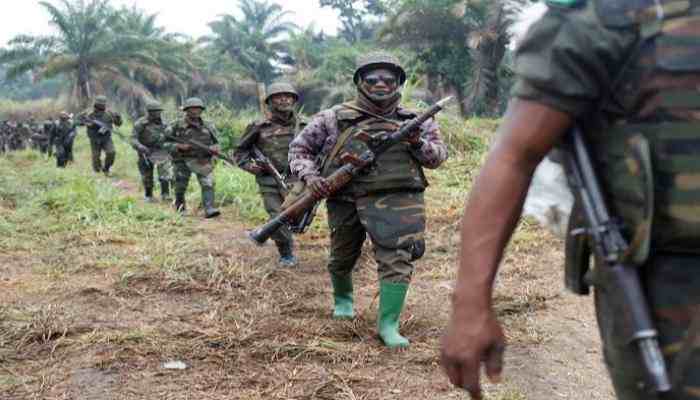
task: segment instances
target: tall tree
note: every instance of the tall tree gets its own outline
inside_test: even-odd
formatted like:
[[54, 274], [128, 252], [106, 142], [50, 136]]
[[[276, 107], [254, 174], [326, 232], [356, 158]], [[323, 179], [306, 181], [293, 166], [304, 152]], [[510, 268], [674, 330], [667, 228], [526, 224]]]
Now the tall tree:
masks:
[[[344, 38], [348, 43], [353, 44], [366, 40], [372, 39], [379, 25], [379, 21], [387, 12], [387, 6], [380, 0], [320, 0], [321, 7], [328, 7], [336, 10], [339, 14], [341, 25], [339, 32], [340, 37]], [[375, 17], [374, 21], [371, 17]]]
[[122, 87], [137, 84], [130, 73], [136, 69], [151, 70], [158, 67], [158, 60], [152, 55], [159, 44], [142, 36], [125, 33], [114, 29], [119, 20], [119, 14], [109, 5], [108, 0], [60, 0], [57, 5], [44, 1], [38, 2], [51, 16], [50, 22], [56, 29], [57, 33], [52, 36], [36, 36], [20, 35], [11, 40], [8, 48], [0, 52], [0, 64], [9, 65], [8, 76], [15, 77], [29, 71], [33, 73], [35, 81], [64, 75], [72, 80], [72, 92], [79, 105], [84, 106], [96, 92], [105, 91], [105, 82]]
[[213, 35], [204, 37], [202, 41], [209, 44], [223, 53], [228, 54], [233, 61], [240, 65], [249, 77], [257, 82], [258, 88], [258, 94], [261, 101], [264, 97], [265, 84], [270, 82], [279, 74], [277, 65], [284, 63], [288, 47], [287, 35], [296, 30], [296, 25], [284, 20], [290, 13], [277, 4], [272, 3], [266, 0], [239, 0], [242, 19], [229, 14], [222, 15], [218, 20], [208, 23]]
[[427, 75], [429, 87], [434, 90], [440, 83], [456, 93], [463, 116], [478, 115], [497, 115], [500, 111], [501, 87], [499, 79], [503, 74], [503, 61], [511, 38], [510, 31], [523, 0], [391, 0], [396, 3], [393, 9], [400, 10], [390, 15], [379, 36], [387, 44], [409, 48], [413, 51], [421, 71]]

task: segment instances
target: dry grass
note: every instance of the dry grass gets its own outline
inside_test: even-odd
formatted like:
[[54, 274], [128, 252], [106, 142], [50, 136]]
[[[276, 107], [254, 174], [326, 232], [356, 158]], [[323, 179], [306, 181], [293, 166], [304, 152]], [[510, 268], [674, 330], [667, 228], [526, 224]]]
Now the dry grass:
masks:
[[[381, 399], [450, 399], [464, 397], [450, 387], [438, 367], [438, 341], [446, 321], [455, 265], [458, 226], [466, 189], [482, 157], [480, 153], [453, 157], [445, 169], [431, 172], [432, 186], [428, 194], [429, 207], [428, 254], [419, 264], [402, 322], [402, 331], [413, 341], [410, 351], [398, 354], [384, 349], [376, 336], [376, 267], [368, 247], [355, 274], [357, 319], [338, 323], [330, 318], [330, 290], [325, 270], [327, 234], [322, 217], [309, 234], [299, 239], [302, 265], [296, 270], [277, 269], [274, 246], [258, 248], [248, 244], [243, 233], [248, 224], [233, 201], [224, 207], [224, 217], [216, 222], [177, 216], [162, 205], [146, 205], [138, 201], [138, 185], [128, 163], [134, 159], [118, 144], [121, 159], [114, 181], [75, 171], [59, 176], [42, 159], [20, 156], [0, 162], [0, 169], [11, 167], [16, 174], [12, 191], [0, 192], [0, 204], [14, 204], [11, 214], [0, 214], [0, 254], [4, 277], [0, 289], [10, 299], [0, 311], [0, 391], [9, 399]], [[525, 221], [512, 243], [499, 278], [497, 310], [508, 330], [513, 366], [527, 361], [529, 354], [552, 341], [551, 326], [542, 325], [540, 316], [555, 309], [561, 301], [560, 273], [550, 269], [561, 261], [561, 244], [531, 221]], [[511, 384], [486, 387], [491, 400], [516, 400], [552, 397], [548, 382], [538, 382], [543, 367], [534, 366], [518, 374]], [[97, 190], [84, 196], [109, 194], [110, 201], [96, 213], [80, 207], [67, 208], [67, 203], [54, 191], [87, 179]], [[38, 185], [53, 200], [51, 208], [38, 199], [31, 207], [23, 202]], [[77, 169], [88, 170], [87, 148], [79, 146]], [[46, 170], [28, 186], [22, 183], [27, 170]], [[178, 360], [188, 365], [186, 370], [163, 369], [163, 363]], [[31, 168], [15, 169], [20, 164]]]

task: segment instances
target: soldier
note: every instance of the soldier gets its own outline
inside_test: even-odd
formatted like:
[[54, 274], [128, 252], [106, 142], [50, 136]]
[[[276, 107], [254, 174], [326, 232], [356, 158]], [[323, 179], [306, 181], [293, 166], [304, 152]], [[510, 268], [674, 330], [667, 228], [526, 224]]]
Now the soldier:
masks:
[[[87, 134], [90, 140], [92, 156], [92, 163], [93, 171], [97, 173], [102, 172], [107, 176], [109, 176], [111, 168], [115, 160], [116, 154], [114, 145], [112, 139], [112, 129], [122, 125], [122, 117], [117, 113], [107, 109], [107, 100], [105, 96], [97, 96], [94, 101], [93, 111], [86, 110], [78, 118], [78, 124], [82, 126], [87, 126]], [[105, 154], [104, 165], [102, 164], [101, 155], [103, 151]], [[68, 154], [72, 154], [71, 150]]]
[[453, 302], [453, 312], [442, 347], [443, 364], [453, 384], [468, 390], [474, 398], [481, 398], [479, 379], [480, 364], [484, 362], [488, 377], [499, 380], [503, 361], [504, 336], [493, 309], [492, 292], [498, 266], [521, 213], [523, 201], [536, 166], [575, 122], [582, 130], [591, 148], [593, 161], [611, 209], [621, 220], [625, 234], [632, 232], [643, 222], [644, 204], [636, 187], [639, 171], [626, 149], [631, 142], [649, 144], [654, 195], [650, 255], [638, 264], [640, 276], [673, 385], [673, 392], [659, 396], [648, 389], [638, 350], [625, 335], [626, 318], [615, 312], [614, 293], [606, 272], [598, 263], [590, 276], [596, 286], [595, 302], [605, 359], [618, 399], [700, 399], [700, 312], [700, 268], [698, 216], [700, 193], [694, 179], [700, 175], [700, 163], [695, 151], [700, 143], [700, 117], [695, 111], [700, 101], [700, 93], [695, 89], [700, 82], [700, 10], [687, 2], [621, 0], [561, 1], [548, 0], [549, 11], [529, 31], [516, 53], [517, 82], [513, 99], [499, 133], [500, 140], [490, 154], [474, 186], [463, 217], [460, 267]]
[[183, 108], [185, 116], [171, 125], [166, 132], [167, 136], [163, 147], [171, 153], [173, 161], [175, 176], [175, 208], [182, 213], [186, 210], [185, 195], [191, 174], [193, 173], [197, 176], [201, 189], [201, 196], [206, 218], [213, 218], [219, 216], [220, 212], [214, 205], [215, 196], [214, 185], [214, 166], [211, 153], [195, 147], [186, 141], [194, 140], [216, 151], [219, 150], [216, 128], [202, 119], [201, 115], [205, 109], [203, 101], [198, 98], [190, 98], [185, 101]]
[[[249, 125], [240, 141], [240, 145], [235, 149], [234, 158], [240, 167], [255, 176], [265, 209], [272, 218], [280, 212], [285, 195], [269, 171], [255, 159], [252, 149], [254, 145], [264, 154], [281, 174], [288, 175], [289, 169], [287, 157], [290, 143], [297, 133], [306, 126], [306, 122], [301, 120], [296, 111], [299, 95], [290, 83], [274, 83], [268, 89], [268, 94], [265, 101], [269, 110], [269, 117]], [[288, 228], [284, 227], [277, 231], [273, 237], [280, 255], [280, 265], [287, 267], [297, 266], [297, 260], [293, 253], [293, 237]]]
[[2, 154], [6, 153], [7, 149], [7, 144], [9, 136], [9, 126], [6, 120], [2, 120], [4, 121], [0, 121], [0, 154]]
[[52, 131], [54, 126], [53, 121], [47, 120], [40, 124], [36, 125], [31, 138], [33, 144], [35, 148], [43, 154], [47, 154], [51, 157], [52, 153], [51, 139], [53, 134]]
[[59, 118], [54, 127], [51, 141], [55, 147], [56, 162], [58, 168], [63, 168], [68, 164], [70, 153], [70, 148], [77, 132], [77, 125], [71, 120], [71, 116], [66, 112], [61, 112]]
[[148, 115], [141, 118], [134, 123], [133, 133], [131, 141], [133, 147], [138, 153], [138, 167], [141, 174], [145, 193], [145, 200], [153, 203], [154, 167], [157, 169], [158, 177], [160, 183], [161, 197], [163, 201], [170, 201], [170, 182], [172, 179], [172, 169], [170, 155], [163, 147], [165, 140], [165, 132], [167, 127], [163, 122], [161, 116], [163, 108], [160, 103], [153, 101], [149, 101], [146, 106]]
[[[439, 128], [435, 121], [430, 120], [406, 142], [394, 147], [377, 159], [376, 167], [327, 200], [328, 219], [331, 232], [331, 252], [328, 266], [334, 295], [334, 318], [354, 318], [352, 271], [360, 254], [367, 233], [371, 238], [378, 267], [380, 290], [378, 329], [380, 337], [388, 348], [406, 348], [410, 342], [399, 334], [399, 319], [414, 270], [413, 262], [424, 255], [425, 214], [423, 193], [428, 184], [423, 173], [423, 167], [436, 168], [447, 159], [447, 150], [439, 135]], [[396, 130], [403, 122], [414, 118], [417, 114], [400, 107], [401, 89], [406, 79], [406, 73], [395, 57], [384, 53], [373, 53], [359, 59], [354, 78], [358, 94], [354, 101], [320, 112], [290, 145], [290, 170], [320, 198], [329, 196], [329, 187], [325, 177], [341, 166], [340, 155], [347, 153], [358, 155], [368, 147], [366, 135], [357, 135], [363, 131], [375, 138]], [[318, 162], [319, 157], [326, 161]]]

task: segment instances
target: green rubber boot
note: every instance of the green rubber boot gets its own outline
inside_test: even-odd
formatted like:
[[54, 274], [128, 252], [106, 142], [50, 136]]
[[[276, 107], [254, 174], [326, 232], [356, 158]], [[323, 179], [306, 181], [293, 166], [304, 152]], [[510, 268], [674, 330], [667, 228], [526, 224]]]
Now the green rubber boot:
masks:
[[409, 346], [409, 340], [399, 334], [399, 318], [404, 305], [409, 284], [403, 283], [394, 283], [386, 281], [380, 281], [380, 291], [379, 312], [377, 322], [379, 335], [386, 346], [392, 349], [401, 348], [405, 348]]
[[331, 279], [333, 287], [334, 304], [333, 319], [353, 319], [355, 315], [353, 308], [353, 291], [352, 274], [348, 274], [347, 276], [342, 277], [331, 275]]

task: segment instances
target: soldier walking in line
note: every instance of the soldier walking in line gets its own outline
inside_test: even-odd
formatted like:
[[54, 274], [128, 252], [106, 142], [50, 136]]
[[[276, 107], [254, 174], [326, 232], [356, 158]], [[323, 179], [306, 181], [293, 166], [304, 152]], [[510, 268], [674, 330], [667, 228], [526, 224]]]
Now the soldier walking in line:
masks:
[[134, 123], [133, 132], [131, 140], [132, 147], [138, 152], [138, 168], [142, 178], [146, 202], [153, 202], [154, 176], [154, 169], [157, 170], [161, 193], [161, 200], [170, 202], [170, 183], [172, 179], [172, 166], [169, 152], [163, 147], [165, 140], [165, 133], [168, 127], [162, 120], [162, 105], [155, 101], [149, 101], [146, 106], [148, 115], [141, 118]]
[[[107, 177], [115, 160], [116, 153], [112, 137], [112, 131], [114, 128], [122, 125], [122, 117], [117, 113], [107, 109], [107, 98], [104, 96], [97, 96], [94, 101], [93, 110], [87, 110], [77, 117], [79, 125], [83, 126], [87, 126], [87, 134], [90, 140], [92, 156], [92, 168], [95, 173], [103, 172]], [[101, 155], [103, 151], [105, 154], [104, 163], [102, 162]], [[69, 159], [72, 154], [69, 150]], [[73, 149], [71, 144], [68, 149]]]

